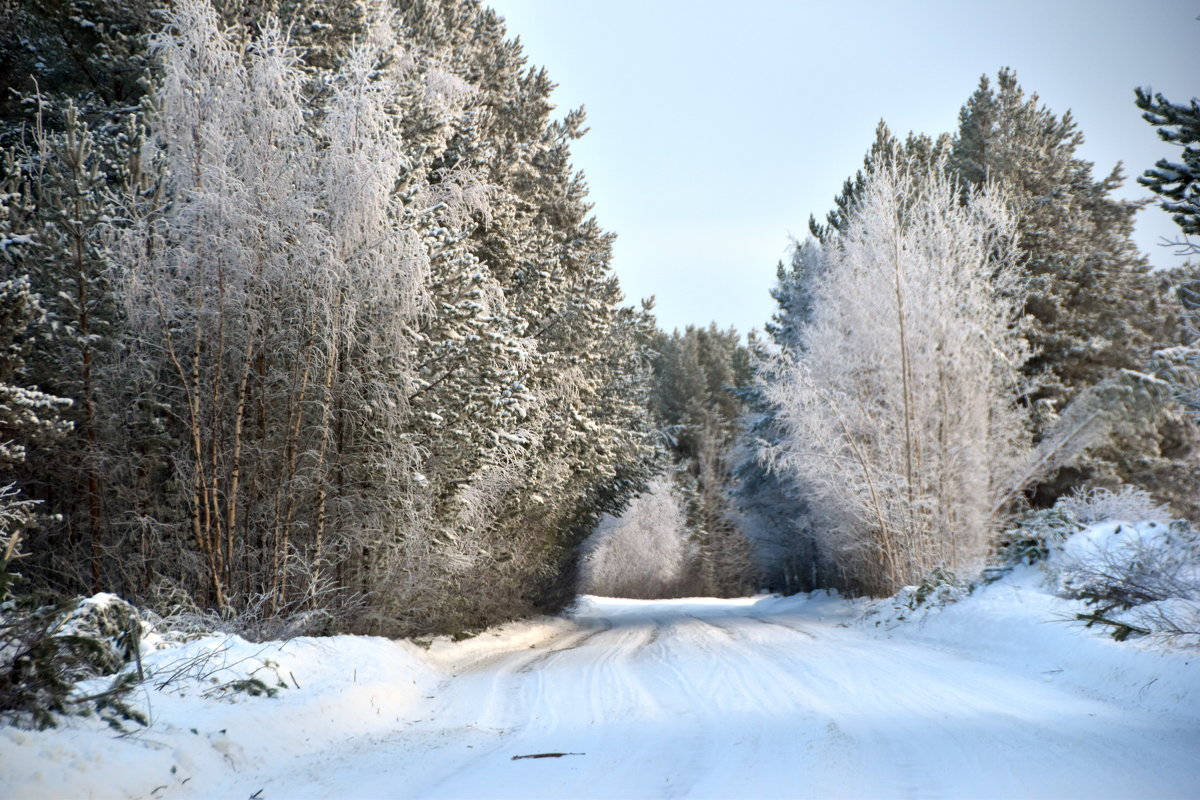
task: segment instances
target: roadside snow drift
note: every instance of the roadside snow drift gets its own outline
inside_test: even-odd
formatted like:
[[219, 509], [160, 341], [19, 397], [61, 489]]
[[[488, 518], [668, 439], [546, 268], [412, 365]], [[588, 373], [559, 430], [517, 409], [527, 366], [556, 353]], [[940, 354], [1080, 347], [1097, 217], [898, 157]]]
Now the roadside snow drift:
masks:
[[[1071, 622], [1077, 605], [1048, 595], [1031, 567], [984, 588], [960, 602], [914, 616], [884, 603], [849, 601], [825, 594], [733, 600], [629, 601], [582, 597], [572, 618], [516, 623], [461, 643], [437, 641], [427, 650], [412, 643], [362, 637], [303, 639], [265, 645], [215, 637], [146, 654], [146, 669], [155, 676], [140, 693], [153, 724], [121, 736], [94, 719], [66, 720], [60, 729], [40, 732], [0, 730], [0, 797], [205, 797], [273, 799], [313, 797], [1195, 797], [1200, 781], [1200, 680], [1196, 651], [1120, 643]], [[275, 694], [255, 697], [230, 686], [252, 674]]]

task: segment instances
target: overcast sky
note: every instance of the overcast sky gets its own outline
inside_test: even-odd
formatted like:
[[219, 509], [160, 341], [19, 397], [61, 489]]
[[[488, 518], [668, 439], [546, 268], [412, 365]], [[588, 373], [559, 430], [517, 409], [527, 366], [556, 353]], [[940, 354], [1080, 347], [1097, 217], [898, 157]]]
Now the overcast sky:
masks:
[[[1022, 86], [1059, 114], [1070, 108], [1087, 140], [1082, 153], [1105, 175], [1119, 160], [1126, 164], [1125, 197], [1147, 196], [1131, 179], [1160, 157], [1172, 155], [1133, 105], [1133, 87], [1148, 85], [1180, 102], [1200, 93], [1200, 7], [1198, 0], [1053, 0], [858, 2], [785, 2], [781, 0], [486, 0], [507, 19], [509, 34], [520, 36], [531, 63], [545, 66], [559, 87], [554, 96], [561, 110], [585, 105], [591, 131], [573, 147], [574, 163], [587, 174], [595, 214], [604, 227], [618, 234], [613, 265], [631, 302], [654, 294], [661, 328], [713, 322], [744, 332], [767, 321], [773, 306], [768, 291], [791, 236], [805, 237], [810, 213], [822, 218], [845, 179], [859, 167], [881, 117], [896, 134], [953, 132], [959, 111], [985, 72], [993, 76], [1002, 65], [1015, 68]], [[1142, 212], [1136, 239], [1157, 265], [1173, 259], [1154, 242], [1179, 231], [1156, 207]]]

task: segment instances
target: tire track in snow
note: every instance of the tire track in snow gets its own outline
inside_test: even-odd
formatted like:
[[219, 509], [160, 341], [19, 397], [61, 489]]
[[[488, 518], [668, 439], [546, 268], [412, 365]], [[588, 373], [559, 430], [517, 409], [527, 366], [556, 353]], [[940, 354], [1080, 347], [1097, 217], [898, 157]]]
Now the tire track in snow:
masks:
[[[321, 781], [319, 791], [307, 791], [295, 778], [270, 784], [266, 796], [493, 797], [798, 797], [1140, 796], [1170, 795], [1163, 782], [1139, 785], [1103, 760], [1107, 753], [1140, 763], [1139, 779], [1178, 774], [1200, 746], [1195, 730], [1163, 729], [1158, 720], [959, 654], [828, 623], [791, 611], [779, 617], [744, 604], [625, 604], [598, 604], [577, 619], [581, 629], [551, 638], [532, 650], [509, 653], [447, 680], [426, 721], [373, 741], [361, 741], [304, 765], [304, 774]], [[542, 752], [574, 752], [586, 755], [512, 762], [510, 756]]]
[[810, 631], [782, 621], [769, 619], [762, 616], [754, 615], [748, 615], [747, 618], [763, 624], [784, 628], [812, 640], [816, 640], [819, 638]]
[[521, 674], [528, 673], [547, 660], [561, 653], [580, 648], [596, 637], [611, 630], [613, 626], [612, 620], [601, 618], [596, 628], [575, 636], [568, 644], [562, 647], [553, 648], [537, 654], [523, 663], [515, 672]]

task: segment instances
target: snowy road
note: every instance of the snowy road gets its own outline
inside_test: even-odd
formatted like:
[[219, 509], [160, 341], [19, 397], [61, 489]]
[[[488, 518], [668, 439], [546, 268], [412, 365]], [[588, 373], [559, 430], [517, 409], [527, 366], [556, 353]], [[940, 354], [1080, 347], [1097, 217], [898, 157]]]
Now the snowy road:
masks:
[[[1196, 720], [1155, 715], [1071, 691], [1050, 675], [1023, 675], [963, 655], [843, 626], [812, 612], [768, 613], [745, 601], [653, 604], [597, 600], [577, 615], [578, 629], [560, 633], [534, 647], [465, 664], [428, 699], [421, 719], [280, 765], [278, 773], [259, 775], [260, 797], [569, 798], [592, 797], [1195, 797], [1200, 795], [1200, 742]], [[568, 753], [558, 758], [512, 759], [539, 753]], [[227, 790], [238, 797], [245, 780]]]

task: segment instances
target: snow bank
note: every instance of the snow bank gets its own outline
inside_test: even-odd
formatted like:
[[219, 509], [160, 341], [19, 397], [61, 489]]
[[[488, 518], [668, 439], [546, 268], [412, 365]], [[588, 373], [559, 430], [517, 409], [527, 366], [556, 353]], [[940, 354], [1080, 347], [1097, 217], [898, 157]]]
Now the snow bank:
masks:
[[[252, 643], [233, 636], [211, 636], [180, 644], [152, 635], [144, 642], [143, 662], [148, 679], [129, 700], [147, 713], [152, 724], [145, 729], [130, 722], [127, 733], [117, 732], [95, 717], [61, 719], [59, 728], [32, 732], [0, 726], [0, 798], [130, 798], [203, 796], [203, 782], [192, 778], [230, 772], [246, 775], [245, 797], [262, 787], [250, 785], [272, 765], [360, 737], [414, 723], [426, 717], [427, 702], [458, 669], [542, 643], [576, 627], [566, 619], [515, 622], [460, 643], [438, 638], [426, 649], [411, 642], [369, 637], [298, 638], [286, 642]], [[80, 695], [106, 690], [111, 679], [100, 679], [79, 685]]]
[[1040, 675], [1046, 683], [1062, 683], [1087, 696], [1164, 715], [1193, 720], [1200, 716], [1200, 652], [1190, 647], [1173, 647], [1154, 637], [1115, 642], [1107, 629], [1085, 627], [1076, 616], [1089, 610], [1083, 602], [1056, 596], [1057, 579], [1037, 567], [1024, 566], [993, 583], [978, 588], [964, 599], [899, 619], [889, 601], [875, 601], [855, 623], [856, 627], [876, 629], [889, 638], [903, 638], [992, 663], [1028, 675]]

